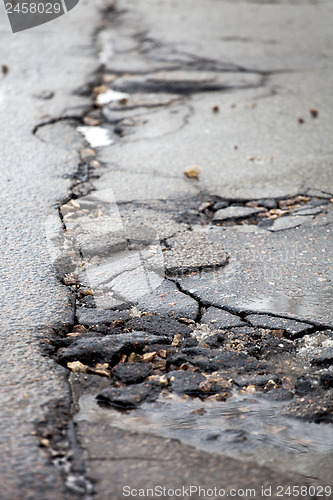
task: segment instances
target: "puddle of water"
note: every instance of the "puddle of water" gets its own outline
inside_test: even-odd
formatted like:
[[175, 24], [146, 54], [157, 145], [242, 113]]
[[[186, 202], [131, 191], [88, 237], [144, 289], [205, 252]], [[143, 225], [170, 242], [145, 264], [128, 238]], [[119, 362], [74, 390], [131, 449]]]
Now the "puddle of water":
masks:
[[[202, 402], [199, 398], [182, 398], [178, 396], [160, 397], [156, 402], [143, 404], [140, 408], [134, 411], [123, 411], [97, 404], [94, 396], [85, 394], [79, 400], [80, 410], [76, 416], [77, 421], [85, 420], [99, 424], [104, 424], [130, 431], [139, 431], [165, 437], [177, 439], [186, 444], [191, 445], [208, 452], [212, 452], [235, 458], [242, 461], [255, 461], [260, 465], [265, 465], [281, 472], [294, 472], [313, 479], [314, 483], [328, 485], [332, 482], [333, 459], [333, 426], [325, 424], [320, 425], [282, 416], [283, 404], [265, 400], [256, 396], [240, 395], [236, 394], [225, 402], [211, 401]], [[198, 409], [200, 413], [193, 413]]]
[[[333, 287], [327, 287], [327, 289], [308, 291], [306, 294], [301, 292], [297, 295], [293, 296], [291, 294], [275, 293], [269, 294], [267, 289], [264, 293], [257, 293], [255, 297], [247, 297], [245, 301], [239, 300], [238, 304], [240, 308], [250, 308], [256, 311], [264, 312], [269, 311], [273, 311], [279, 314], [294, 316], [298, 318], [311, 319], [314, 317], [322, 317], [326, 323], [332, 322], [327, 313], [327, 305], [331, 302], [333, 294]], [[271, 285], [275, 286], [274, 281]]]
[[105, 128], [97, 126], [93, 127], [94, 126], [81, 126], [76, 128], [80, 134], [81, 133], [92, 148], [105, 147], [112, 144], [113, 141], [110, 135], [110, 131]]
[[110, 89], [105, 92], [98, 95], [96, 100], [97, 104], [102, 105], [107, 104], [111, 102], [115, 102], [125, 100], [129, 98], [129, 94], [117, 91]]

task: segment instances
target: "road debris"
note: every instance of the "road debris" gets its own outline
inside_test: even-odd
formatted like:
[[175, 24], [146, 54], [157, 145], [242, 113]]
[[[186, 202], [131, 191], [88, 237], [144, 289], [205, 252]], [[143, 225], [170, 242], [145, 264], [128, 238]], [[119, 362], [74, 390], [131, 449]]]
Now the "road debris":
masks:
[[189, 178], [198, 178], [200, 171], [199, 167], [195, 165], [191, 165], [185, 169], [184, 174]]

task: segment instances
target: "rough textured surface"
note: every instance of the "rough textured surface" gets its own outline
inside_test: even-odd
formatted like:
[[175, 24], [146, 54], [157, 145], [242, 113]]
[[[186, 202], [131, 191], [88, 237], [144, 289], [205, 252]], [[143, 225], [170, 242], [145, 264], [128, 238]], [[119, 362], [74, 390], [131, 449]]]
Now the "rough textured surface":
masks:
[[[333, 321], [332, 310], [332, 269], [327, 266], [332, 250], [332, 240], [329, 220], [323, 215], [318, 225], [272, 233], [257, 231], [248, 231], [241, 227], [229, 228], [225, 230], [215, 228], [210, 231], [210, 238], [218, 244], [224, 247], [230, 256], [229, 263], [226, 267], [211, 273], [204, 273], [179, 279], [180, 287], [208, 304], [241, 311], [271, 313], [278, 315], [319, 324], [331, 325]], [[333, 207], [330, 207], [329, 213], [333, 211]]]
[[166, 272], [172, 275], [183, 274], [200, 269], [221, 267], [227, 263], [228, 257], [222, 246], [215, 245], [210, 241], [207, 234], [200, 232], [190, 232], [188, 231], [168, 239], [167, 244], [168, 245], [164, 255], [165, 266]]
[[147, 383], [142, 383], [123, 388], [107, 388], [97, 395], [97, 400], [101, 402], [123, 408], [133, 409], [139, 405], [144, 401], [152, 401], [158, 397], [159, 392], [158, 388], [155, 384]]
[[[167, 489], [175, 489], [198, 484], [203, 488], [224, 488], [227, 492], [234, 488], [256, 488], [260, 483], [265, 489], [271, 485], [274, 489], [279, 484], [298, 484], [303, 478], [288, 475], [282, 476], [268, 468], [260, 467], [253, 463], [245, 463], [218, 455], [199, 451], [190, 446], [183, 445], [178, 441], [170, 439], [165, 439], [147, 434], [124, 431], [113, 427], [104, 422], [94, 426], [83, 420], [80, 424], [80, 437], [85, 448], [89, 450], [88, 458], [91, 465], [91, 473], [96, 479], [100, 491], [117, 500], [123, 498], [124, 486], [138, 490], [161, 485]], [[192, 498], [199, 499], [199, 492], [193, 491]], [[260, 485], [256, 498], [263, 498]], [[108, 435], [108, 441], [100, 437]], [[109, 440], [114, 444], [109, 447]], [[195, 469], [195, 477], [192, 475]], [[274, 495], [270, 498], [278, 498]]]
[[[7, 188], [3, 190], [4, 257], [3, 350], [4, 377], [1, 428], [4, 432], [0, 478], [3, 498], [71, 498], [74, 488], [80, 498], [91, 489], [86, 476], [90, 473], [96, 499], [122, 498], [124, 483], [134, 487], [190, 483], [257, 488], [255, 498], [263, 498], [262, 485], [281, 485], [317, 483], [332, 481], [327, 448], [330, 427], [323, 438], [321, 422], [330, 422], [332, 338], [331, 272], [327, 265], [332, 249], [332, 61], [331, 29], [333, 9], [330, 1], [207, 0], [177, 0], [170, 2], [120, 0], [107, 6], [100, 19], [93, 5], [81, 0], [80, 5], [69, 15], [31, 36], [4, 37], [1, 67], [0, 106], [3, 110], [1, 173]], [[109, 138], [107, 147], [91, 150], [73, 129], [82, 125]], [[115, 219], [122, 227], [114, 228], [91, 198], [107, 203], [106, 190], [117, 201]], [[40, 337], [45, 351], [78, 372], [70, 376], [71, 397], [64, 380], [65, 371], [38, 352]], [[137, 433], [114, 429], [120, 419], [125, 427], [138, 411]], [[62, 475], [47, 460], [65, 455]], [[156, 251], [164, 260], [162, 273], [156, 273], [157, 262], [149, 254]], [[77, 415], [77, 432], [84, 450], [80, 450], [68, 404]], [[159, 437], [144, 434], [151, 418], [155, 418], [154, 431]], [[102, 105], [115, 90], [126, 95]], [[197, 450], [186, 445], [186, 432], [190, 433]], [[176, 405], [176, 423], [165, 420]], [[107, 409], [95, 399], [99, 393], [109, 405]], [[199, 175], [189, 178], [184, 174], [195, 167]], [[301, 420], [285, 422], [281, 412]], [[86, 396], [91, 394], [90, 411], [85, 413]], [[72, 462], [71, 474], [65, 471], [69, 454]], [[114, 405], [128, 407], [120, 417]], [[82, 211], [82, 220], [72, 218], [75, 210]], [[143, 416], [145, 405], [155, 410]], [[181, 441], [168, 441], [169, 432]], [[210, 430], [218, 418], [218, 432]], [[6, 459], [14, 454], [14, 466]], [[148, 255], [149, 266], [141, 268]]]
[[251, 325], [258, 327], [267, 328], [274, 330], [284, 330], [292, 337], [305, 333], [313, 328], [311, 325], [304, 323], [286, 319], [282, 318], [274, 317], [266, 315], [246, 315], [246, 320], [251, 323]]
[[[54, 329], [72, 324], [74, 318], [69, 290], [58, 282], [48, 251], [45, 233], [45, 222], [48, 216], [56, 211], [56, 204], [67, 195], [71, 180], [63, 178], [76, 171], [79, 160], [78, 150], [84, 145], [73, 132], [73, 126], [64, 121], [57, 123], [46, 132], [42, 141], [31, 133], [36, 124], [60, 115], [72, 115], [81, 111], [89, 101], [81, 96], [73, 95], [73, 91], [96, 67], [93, 50], [89, 46], [91, 35], [98, 18], [95, 7], [87, 3], [69, 14], [54, 21], [48, 26], [12, 35], [3, 7], [0, 15], [1, 63], [8, 66], [8, 74], [0, 76], [0, 107], [2, 119], [0, 165], [2, 183], [1, 224], [1, 254], [2, 258], [1, 285], [3, 292], [1, 302], [1, 348], [0, 361], [2, 368], [0, 398], [2, 402], [0, 424], [0, 470], [1, 496], [2, 500], [77, 498], [76, 494], [65, 487], [66, 474], [62, 475], [51, 463], [46, 449], [39, 446], [40, 435], [35, 430], [36, 423], [44, 418], [52, 401], [57, 401], [65, 406], [71, 403], [65, 370], [41, 353], [41, 346], [47, 346]], [[40, 100], [37, 96], [46, 91], [53, 92], [53, 98]], [[57, 426], [62, 419], [53, 410], [53, 425]]]
[[212, 221], [216, 222], [228, 220], [233, 219], [244, 219], [252, 216], [258, 213], [260, 210], [254, 208], [246, 207], [238, 207], [229, 207], [217, 210]]
[[164, 280], [160, 286], [151, 294], [147, 295], [137, 302], [137, 307], [143, 311], [154, 312], [158, 312], [158, 314], [182, 317], [193, 319], [195, 319], [198, 313], [198, 303], [192, 298], [180, 292], [177, 287], [176, 284], [168, 280]]
[[205, 313], [203, 314], [201, 322], [207, 324], [211, 326], [215, 329], [222, 329], [232, 327], [241, 326], [245, 324], [238, 316], [234, 315], [222, 310], [215, 307], [209, 307]]

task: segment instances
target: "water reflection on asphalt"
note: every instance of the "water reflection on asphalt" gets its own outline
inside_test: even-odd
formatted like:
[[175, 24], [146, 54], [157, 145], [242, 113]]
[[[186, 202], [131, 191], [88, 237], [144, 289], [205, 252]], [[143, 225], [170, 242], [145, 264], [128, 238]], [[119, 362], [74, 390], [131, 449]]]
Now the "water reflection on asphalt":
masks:
[[134, 411], [124, 411], [98, 405], [93, 395], [82, 395], [79, 402], [80, 410], [75, 419], [105, 424], [130, 431], [138, 431], [175, 439], [203, 450], [229, 456], [244, 461], [255, 461], [260, 465], [265, 465], [281, 472], [288, 472], [292, 471], [313, 479], [318, 484], [330, 484], [333, 467], [333, 426], [326, 424], [319, 425], [280, 415], [284, 404], [266, 400], [255, 395], [235, 395], [226, 401], [202, 401], [198, 398], [181, 397], [174, 395], [159, 398], [156, 402], [143, 404], [140, 408]]

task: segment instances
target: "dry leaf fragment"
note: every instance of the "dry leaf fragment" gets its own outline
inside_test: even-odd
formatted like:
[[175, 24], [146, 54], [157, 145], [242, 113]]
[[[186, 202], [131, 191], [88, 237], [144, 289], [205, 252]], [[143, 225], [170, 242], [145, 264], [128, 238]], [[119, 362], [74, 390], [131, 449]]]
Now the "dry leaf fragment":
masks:
[[5, 77], [7, 75], [9, 71], [9, 67], [5, 64], [2, 64], [1, 68], [2, 72], [2, 73]]
[[79, 201], [78, 203], [76, 200], [72, 199], [68, 202], [68, 205], [76, 209], [79, 209], [80, 207]]
[[191, 165], [185, 169], [184, 174], [189, 178], [198, 178], [200, 171], [199, 167], [195, 165]]
[[151, 353], [147, 353], [143, 354], [143, 361], [148, 362], [150, 362], [155, 358], [157, 353], [155, 352], [149, 352]]
[[111, 378], [111, 375], [109, 371], [108, 372], [109, 366], [109, 364], [107, 363], [97, 363], [95, 368], [88, 368], [88, 372], [102, 376], [107, 376], [105, 377]]
[[131, 363], [135, 362], [139, 362], [143, 360], [143, 356], [139, 354], [132, 352], [128, 357], [128, 362]]
[[84, 124], [88, 126], [96, 126], [100, 125], [100, 120], [97, 119], [93, 117], [89, 116], [85, 116], [83, 120]]
[[71, 333], [67, 333], [66, 336], [67, 337], [71, 338], [80, 336], [82, 334], [78, 332], [69, 332]]
[[181, 336], [180, 334], [176, 334], [173, 338], [173, 340], [171, 344], [171, 346], [178, 346], [181, 340]]
[[195, 324], [195, 321], [191, 319], [187, 318], [178, 318], [178, 320], [180, 323], [189, 324]]
[[161, 376], [157, 375], [149, 375], [151, 376], [147, 377], [146, 381], [153, 381], [158, 383], [162, 385], [168, 385], [169, 383], [168, 378], [164, 375]]
[[161, 370], [165, 370], [166, 368], [166, 360], [164, 359], [157, 359], [154, 364], [154, 368]]
[[100, 162], [96, 160], [92, 160], [90, 163], [90, 166], [93, 168], [101, 168], [101, 164]]
[[284, 334], [284, 330], [280, 329], [275, 329], [277, 330], [270, 330], [269, 333], [270, 334], [278, 338], [283, 338]]
[[90, 368], [79, 361], [75, 361], [73, 362], [68, 362], [67, 364], [67, 368], [68, 368], [74, 373], [87, 373], [87, 370]]
[[283, 388], [287, 390], [291, 390], [295, 388], [295, 386], [291, 379], [287, 378], [289, 377], [284, 376], [281, 381], [282, 385]]
[[100, 369], [107, 370], [109, 368], [109, 364], [107, 363], [97, 363], [95, 367], [96, 369]]
[[63, 281], [66, 286], [69, 286], [77, 284], [78, 279], [77, 275], [73, 274], [67, 274], [63, 277]]
[[106, 378], [111, 378], [111, 374], [108, 371], [104, 370], [89, 370], [93, 373], [98, 375], [108, 377]]
[[193, 367], [192, 368], [190, 364], [186, 363], [182, 363], [179, 367], [180, 370], [187, 371], [193, 371], [194, 368]]
[[69, 204], [65, 204], [60, 206], [60, 210], [63, 217], [64, 217], [71, 212], [72, 208]]
[[265, 391], [269, 391], [269, 390], [278, 388], [278, 386], [275, 382], [275, 381], [271, 379], [271, 380], [268, 381], [264, 388]]
[[196, 409], [192, 411], [191, 410], [191, 414], [195, 414], [202, 415], [206, 413], [206, 410], [202, 407], [197, 409]]
[[102, 80], [104, 84], [108, 84], [113, 83], [116, 79], [117, 78], [116, 75], [112, 74], [105, 74], [102, 76]]
[[104, 85], [94, 87], [93, 91], [95, 95], [96, 94], [100, 94], [105, 93], [109, 90], [109, 86], [104, 84]]
[[206, 400], [211, 401], [225, 401], [228, 396], [229, 398], [230, 394], [231, 393], [225, 392], [223, 393], [222, 393], [211, 395], [206, 398]]
[[80, 151], [80, 155], [82, 160], [85, 161], [91, 158], [92, 157], [96, 156], [96, 152], [92, 149], [90, 148], [86, 148]]
[[289, 426], [270, 426], [269, 428], [269, 432], [272, 434], [277, 434], [289, 428], [287, 427]]
[[198, 209], [199, 212], [203, 212], [208, 209], [212, 208], [213, 204], [212, 202], [203, 202]]
[[81, 333], [79, 334], [85, 333], [87, 332], [87, 328], [83, 325], [76, 325], [74, 326], [72, 331], [75, 332]]

